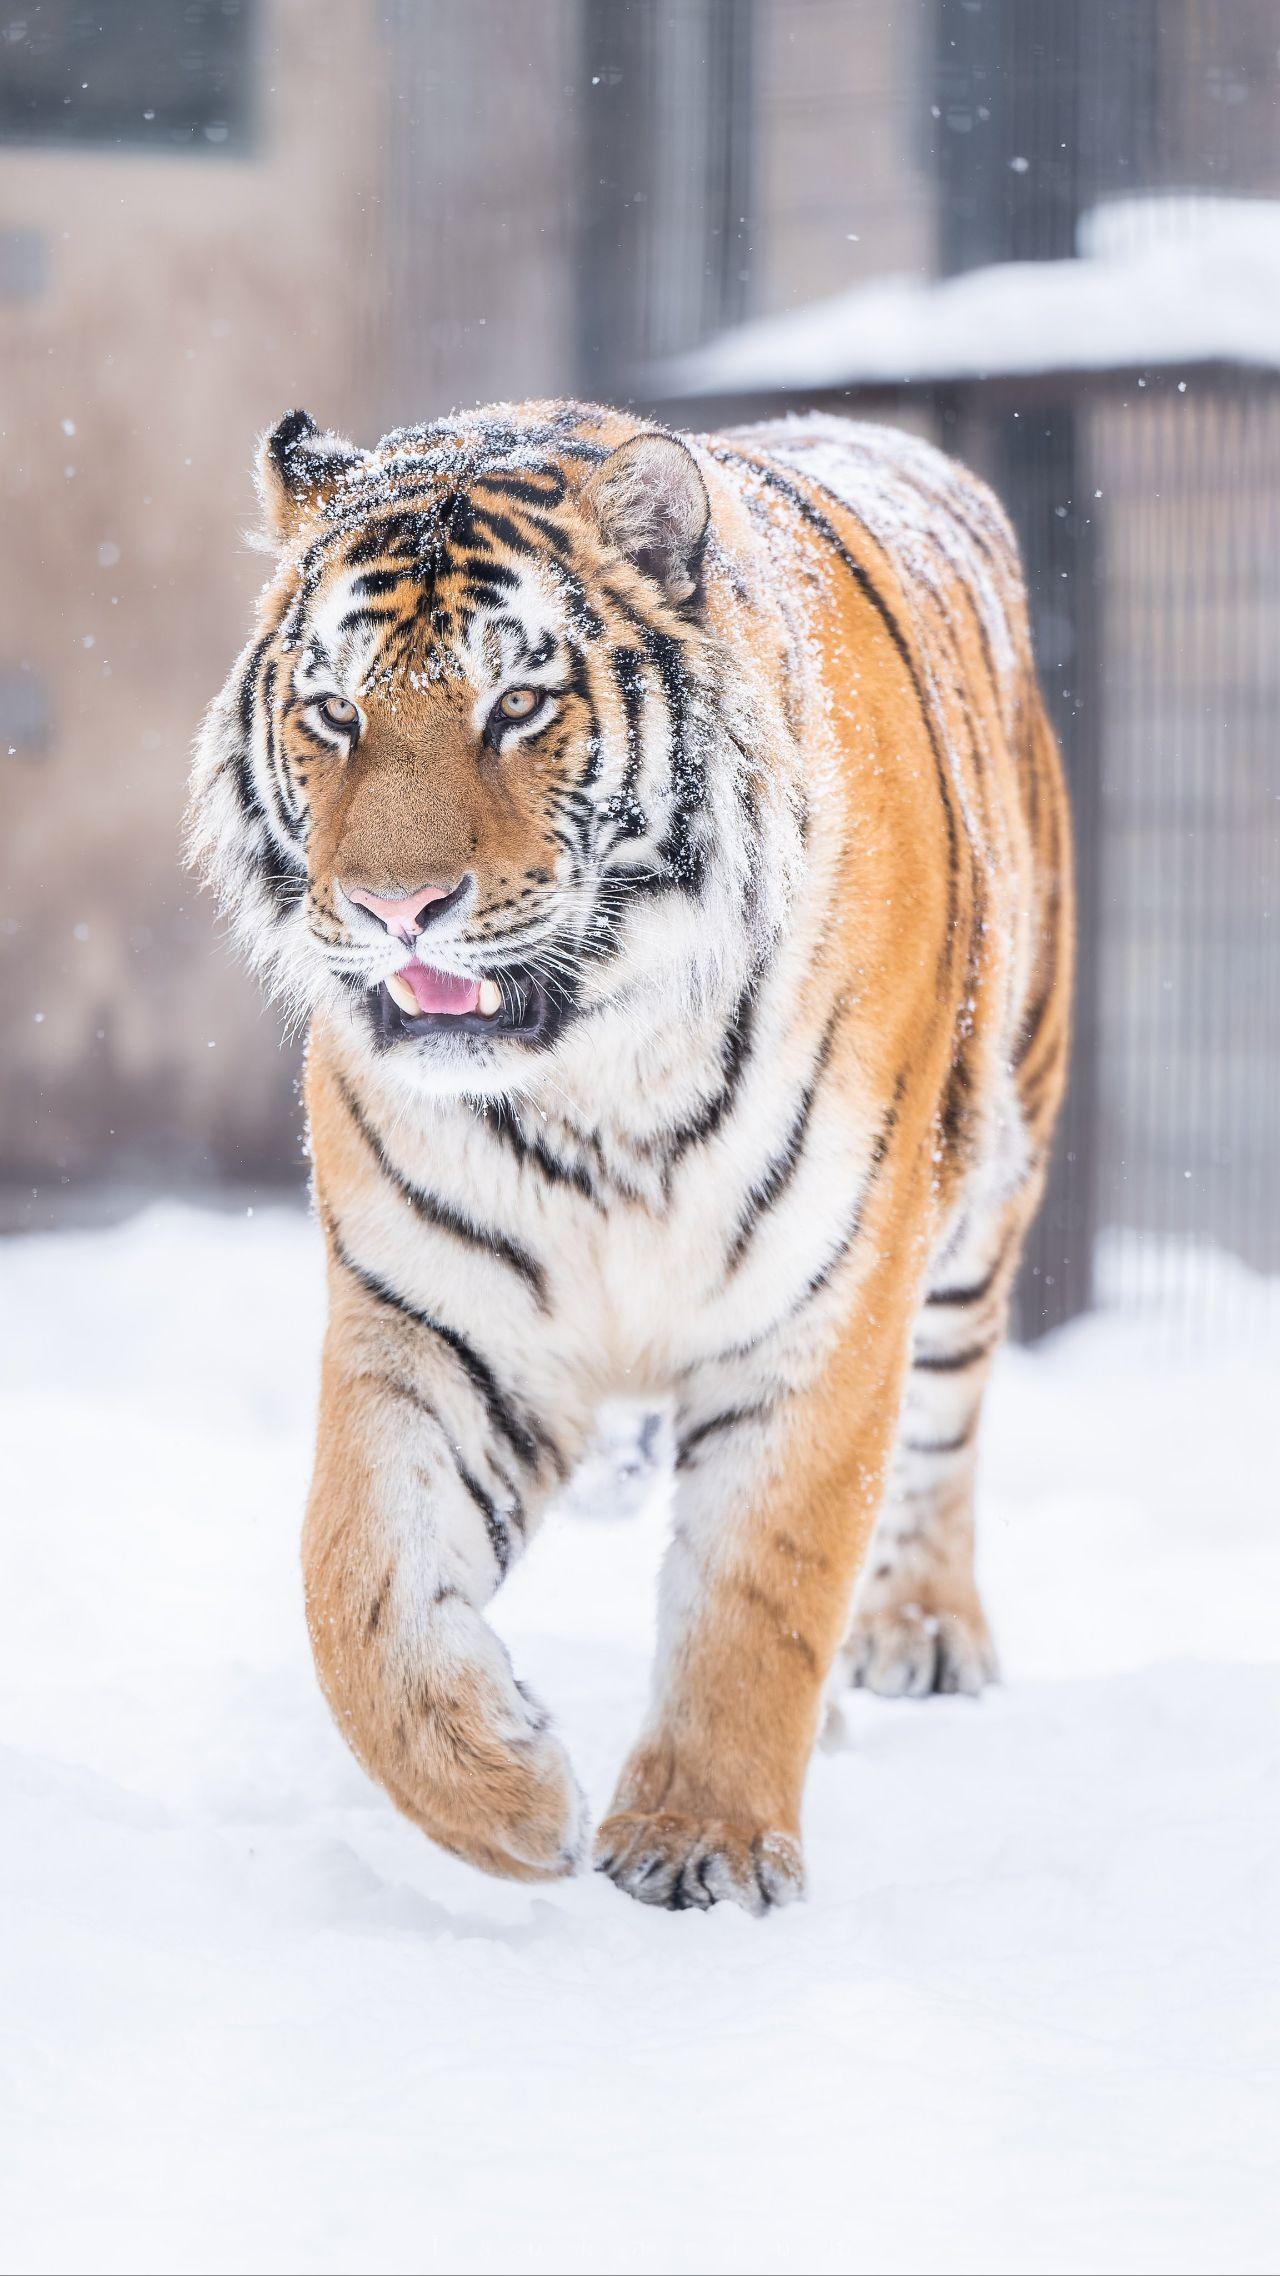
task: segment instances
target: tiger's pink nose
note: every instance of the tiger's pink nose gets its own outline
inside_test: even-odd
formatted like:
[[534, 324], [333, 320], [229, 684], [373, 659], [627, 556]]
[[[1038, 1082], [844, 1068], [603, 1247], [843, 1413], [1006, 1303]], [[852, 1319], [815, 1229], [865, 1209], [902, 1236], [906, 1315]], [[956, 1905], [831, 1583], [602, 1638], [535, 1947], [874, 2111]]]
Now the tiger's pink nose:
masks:
[[442, 902], [453, 902], [461, 893], [462, 887], [447, 888], [426, 885], [402, 897], [388, 898], [359, 887], [345, 887], [348, 899], [374, 914], [389, 932], [410, 945], [438, 912]]

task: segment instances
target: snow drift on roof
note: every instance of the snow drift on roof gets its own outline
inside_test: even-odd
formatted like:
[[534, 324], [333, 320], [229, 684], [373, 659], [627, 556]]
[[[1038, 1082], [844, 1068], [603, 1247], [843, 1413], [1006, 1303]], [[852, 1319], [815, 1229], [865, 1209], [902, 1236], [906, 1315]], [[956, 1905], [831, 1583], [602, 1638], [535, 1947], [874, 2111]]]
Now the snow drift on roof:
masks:
[[1078, 369], [1106, 369], [1223, 360], [1280, 368], [1280, 202], [1176, 196], [1116, 200], [1081, 217], [1078, 259], [1001, 263], [940, 281], [891, 276], [787, 313], [742, 326], [661, 367], [657, 379], [665, 396], [703, 395]]

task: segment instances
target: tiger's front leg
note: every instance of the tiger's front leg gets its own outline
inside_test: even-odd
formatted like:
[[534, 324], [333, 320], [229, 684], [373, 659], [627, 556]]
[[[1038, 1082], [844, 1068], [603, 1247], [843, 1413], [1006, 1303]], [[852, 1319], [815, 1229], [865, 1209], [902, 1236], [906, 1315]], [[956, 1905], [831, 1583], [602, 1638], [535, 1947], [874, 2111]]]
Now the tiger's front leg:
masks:
[[571, 1455], [476, 1366], [476, 1354], [398, 1316], [353, 1284], [336, 1289], [323, 1369], [316, 1464], [303, 1541], [307, 1613], [317, 1670], [337, 1723], [357, 1757], [402, 1811], [436, 1843], [491, 1873], [532, 1881], [563, 1877], [579, 1867], [585, 1838], [584, 1804], [567, 1757], [538, 1703], [515, 1676], [504, 1647], [481, 1612], [539, 1518], [546, 1496]]
[[729, 1899], [756, 1914], [803, 1894], [800, 1805], [830, 1668], [845, 1632], [853, 1589], [878, 1514], [906, 1368], [908, 1324], [891, 1303], [847, 1322], [838, 1347], [804, 1391], [762, 1392], [759, 1378], [716, 1364], [688, 1383], [678, 1419], [676, 1520], [662, 1580], [659, 1646], [649, 1727], [630, 1758], [596, 1842], [596, 1866], [639, 1900], [678, 1909]]

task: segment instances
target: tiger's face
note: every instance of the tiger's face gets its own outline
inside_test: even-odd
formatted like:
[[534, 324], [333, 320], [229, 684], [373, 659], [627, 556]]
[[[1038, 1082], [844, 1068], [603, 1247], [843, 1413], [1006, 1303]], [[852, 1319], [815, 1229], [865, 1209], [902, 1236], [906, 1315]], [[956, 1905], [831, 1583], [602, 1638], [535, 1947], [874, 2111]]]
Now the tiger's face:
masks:
[[704, 857], [706, 706], [696, 598], [709, 503], [694, 456], [672, 436], [642, 433], [614, 449], [577, 437], [567, 473], [562, 449], [531, 450], [527, 428], [509, 449], [492, 426], [414, 430], [363, 454], [293, 413], [264, 442], [259, 485], [283, 552], [258, 635], [210, 713], [197, 755], [192, 834], [255, 959], [301, 1012], [325, 1007], [355, 1020], [368, 1043], [426, 1087], [494, 1091], [623, 980], [636, 899], [687, 885]]
[[482, 1047], [500, 1042], [545, 1048], [571, 1005], [570, 977], [598, 898], [601, 861], [584, 794], [599, 733], [564, 581], [535, 553], [515, 567], [483, 550], [489, 495], [481, 482], [467, 495], [401, 512], [394, 531], [377, 531], [377, 565], [368, 564], [369, 532], [340, 547], [308, 610], [291, 663], [274, 691], [280, 760], [308, 811], [305, 921], [317, 956], [359, 987], [372, 1031], [382, 1047], [406, 1046], [469, 1066]]

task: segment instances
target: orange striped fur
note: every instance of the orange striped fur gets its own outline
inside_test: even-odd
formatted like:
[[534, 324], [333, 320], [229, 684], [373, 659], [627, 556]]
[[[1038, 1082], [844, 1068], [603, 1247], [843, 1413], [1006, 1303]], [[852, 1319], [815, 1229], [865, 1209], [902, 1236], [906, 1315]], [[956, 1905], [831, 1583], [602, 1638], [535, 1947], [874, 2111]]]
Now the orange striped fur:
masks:
[[674, 1410], [677, 1486], [650, 1713], [594, 1844], [598, 1867], [642, 1900], [678, 1907], [730, 1898], [757, 1912], [800, 1891], [802, 1787], [829, 1683], [851, 1679], [893, 1692], [980, 1688], [995, 1666], [973, 1575], [973, 1470], [982, 1393], [1043, 1172], [1066, 1069], [1072, 942], [1069, 824], [1057, 756], [1035, 677], [1016, 550], [1000, 508], [977, 480], [910, 437], [824, 418], [685, 440], [623, 415], [572, 403], [480, 412], [397, 433], [366, 454], [293, 413], [264, 443], [260, 481], [279, 559], [252, 638], [204, 726], [193, 791], [192, 843], [269, 982], [310, 1029], [306, 1102], [331, 1289], [315, 1476], [304, 1536], [308, 1610], [319, 1676], [350, 1746], [431, 1839], [490, 1870], [536, 1881], [575, 1869], [589, 1835], [564, 1748], [485, 1619], [485, 1605], [586, 1446], [600, 1401], [623, 1392]]

